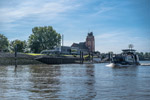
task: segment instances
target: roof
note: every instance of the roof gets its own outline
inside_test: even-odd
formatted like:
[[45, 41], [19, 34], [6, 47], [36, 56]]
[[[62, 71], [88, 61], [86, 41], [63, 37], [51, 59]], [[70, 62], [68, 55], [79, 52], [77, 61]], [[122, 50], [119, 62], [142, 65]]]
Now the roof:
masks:
[[122, 50], [124, 54], [134, 54], [136, 50], [132, 49], [126, 49]]
[[79, 44], [78, 43], [74, 43], [70, 46], [73, 47], [79, 47]]
[[131, 49], [124, 49], [121, 51], [129, 52], [127, 51], [131, 52], [132, 50], [132, 52], [137, 50]]
[[89, 32], [88, 35], [89, 36], [93, 36], [93, 32]]
[[88, 50], [88, 49], [85, 44], [85, 42], [80, 42], [79, 44], [77, 43], [73, 43], [71, 47], [79, 47], [77, 48], [84, 50], [82, 49], [87, 50]]
[[87, 49], [88, 50], [87, 46], [86, 46], [85, 42], [80, 42], [79, 44], [79, 48], [82, 49]]

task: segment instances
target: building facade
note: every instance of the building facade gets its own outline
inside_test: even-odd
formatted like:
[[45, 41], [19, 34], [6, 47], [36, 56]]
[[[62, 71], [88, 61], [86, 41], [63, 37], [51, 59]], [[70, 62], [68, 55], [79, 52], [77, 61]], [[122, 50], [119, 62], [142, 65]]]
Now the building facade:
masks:
[[88, 36], [86, 38], [86, 46], [89, 50], [91, 52], [95, 52], [95, 39], [93, 35], [93, 32], [88, 33]]
[[64, 46], [56, 47], [55, 49], [51, 50], [44, 50], [40, 53], [45, 54], [60, 54], [58, 53], [65, 54], [69, 54], [67, 55], [72, 54], [78, 54], [76, 55], [80, 54], [80, 50], [81, 51], [85, 54], [89, 54], [89, 52], [95, 52], [95, 40], [93, 34], [93, 32], [92, 32], [88, 33], [88, 34], [86, 38], [86, 41], [85, 42], [73, 43], [70, 48], [70, 46]]
[[79, 48], [77, 49], [86, 53], [91, 52], [95, 52], [95, 40], [93, 34], [93, 32], [88, 33], [88, 36], [86, 37], [86, 41], [84, 42], [74, 43], [70, 46], [73, 48], [74, 47], [75, 48]]

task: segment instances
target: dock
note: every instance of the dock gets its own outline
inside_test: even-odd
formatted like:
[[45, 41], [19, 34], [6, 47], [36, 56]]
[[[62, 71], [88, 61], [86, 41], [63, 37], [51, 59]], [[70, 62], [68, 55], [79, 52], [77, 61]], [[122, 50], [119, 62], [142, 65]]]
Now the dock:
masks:
[[66, 57], [55, 57], [45, 56], [41, 56], [43, 57], [39, 57], [34, 60], [36, 60], [46, 64], [69, 64], [78, 63], [79, 65], [80, 61], [82, 63], [81, 59], [82, 60], [81, 58], [77, 58], [69, 57], [70, 58]]

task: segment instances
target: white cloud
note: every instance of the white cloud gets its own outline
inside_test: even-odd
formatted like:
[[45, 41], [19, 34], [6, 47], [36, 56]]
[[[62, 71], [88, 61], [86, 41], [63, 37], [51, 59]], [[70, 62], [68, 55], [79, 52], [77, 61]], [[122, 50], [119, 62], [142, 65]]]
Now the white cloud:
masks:
[[[25, 36], [29, 36], [32, 32], [32, 28], [35, 26], [40, 26], [51, 25], [58, 30], [60, 29], [60, 27], [58, 28], [55, 26], [57, 22], [61, 27], [62, 27], [65, 22], [63, 20], [67, 14], [75, 10], [76, 9], [80, 8], [80, 4], [77, 3], [72, 0], [50, 0], [25, 0], [21, 2], [15, 1], [18, 3], [14, 3], [17, 5], [9, 5], [11, 6], [4, 5], [1, 7], [0, 8], [0, 14], [1, 12], [0, 19], [0, 25], [1, 29], [0, 32], [6, 35], [11, 40], [15, 38], [15, 37], [19, 39], [26, 39], [28, 38]], [[26, 37], [26, 38], [22, 38], [17, 35], [19, 33], [24, 37]], [[62, 31], [57, 31], [60, 32]]]
[[120, 34], [117, 32], [110, 32], [108, 33], [104, 33], [96, 36], [97, 39], [101, 39], [112, 38]]
[[106, 16], [106, 15], [102, 13], [104, 13], [114, 10], [117, 6], [113, 3], [109, 1], [110, 2], [106, 1], [101, 1], [101, 3], [99, 5], [95, 7], [95, 12], [91, 15], [93, 16], [97, 16], [98, 15], [107, 17], [111, 17], [110, 16]]
[[105, 12], [109, 11], [114, 9], [114, 7], [102, 7], [93, 15], [98, 15]]
[[[51, 19], [54, 18], [60, 14], [71, 10], [74, 9], [80, 5], [74, 4], [75, 5], [68, 4], [66, 1], [68, 0], [60, 0], [53, 2], [55, 1], [48, 2], [34, 1], [35, 0], [31, 1], [23, 2], [16, 6], [15, 7], [13, 6], [2, 8], [0, 10], [1, 15], [0, 18], [0, 22], [3, 23], [10, 23], [16, 21], [25, 17], [32, 16], [36, 16], [36, 18], [40, 18], [41, 15], [41, 18], [44, 14], [44, 16], [47, 15], [47, 19]], [[43, 19], [46, 18], [45, 16]]]

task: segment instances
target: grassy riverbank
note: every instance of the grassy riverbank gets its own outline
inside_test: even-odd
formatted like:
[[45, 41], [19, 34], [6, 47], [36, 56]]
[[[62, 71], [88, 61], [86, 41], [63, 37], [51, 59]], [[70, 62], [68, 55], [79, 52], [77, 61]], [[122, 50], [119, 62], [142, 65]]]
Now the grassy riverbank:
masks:
[[[19, 65], [34, 64], [41, 64], [41, 62], [35, 60], [35, 58], [39, 56], [40, 55], [30, 55], [22, 53], [18, 53], [17, 58], [17, 64]], [[15, 58], [14, 53], [0, 53], [0, 65], [15, 65]]]
[[[42, 63], [34, 59], [40, 57], [42, 56], [43, 58], [44, 56], [46, 57], [48, 56], [40, 54], [28, 53], [17, 53], [17, 58], [15, 58], [15, 54], [13, 53], [0, 53], [0, 65], [14, 65], [16, 64], [16, 60], [14, 59], [17, 59], [17, 65], [21, 65], [34, 64], [42, 64]], [[78, 59], [81, 57], [78, 55], [60, 55], [62, 56], [58, 56], [63, 58], [66, 59], [68, 58], [69, 59], [64, 62], [68, 63], [70, 63], [73, 61], [69, 62], [69, 60], [74, 59]], [[49, 62], [53, 61], [51, 62], [54, 62], [53, 63], [58, 61], [57, 55], [50, 55], [48, 57], [52, 57], [52, 58], [53, 59], [50, 61]], [[85, 61], [83, 62], [86, 63], [92, 63], [88, 61], [88, 58], [89, 60], [88, 55], [84, 55], [83, 57]], [[55, 56], [56, 58], [54, 61]], [[78, 62], [80, 62], [79, 59]], [[49, 58], [50, 60], [51, 58]]]

